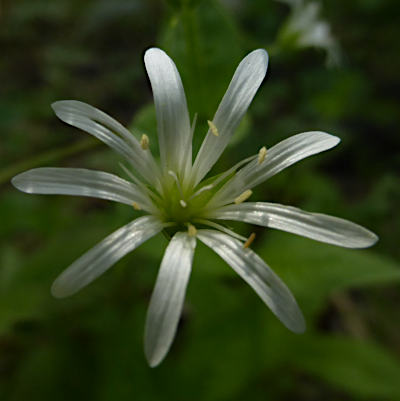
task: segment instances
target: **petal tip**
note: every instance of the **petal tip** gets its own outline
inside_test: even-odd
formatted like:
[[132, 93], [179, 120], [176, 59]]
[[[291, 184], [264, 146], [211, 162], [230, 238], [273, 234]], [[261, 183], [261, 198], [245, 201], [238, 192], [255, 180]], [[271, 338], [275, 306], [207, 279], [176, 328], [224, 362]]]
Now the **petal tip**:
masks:
[[293, 329], [293, 332], [296, 334], [303, 334], [305, 333], [307, 328], [306, 325], [305, 321], [303, 319], [303, 321], [300, 325]]
[[22, 177], [24, 173], [22, 173], [15, 176], [11, 179], [11, 184], [17, 189], [21, 191], [25, 192], [24, 190], [24, 186], [22, 184], [21, 176]]
[[251, 65], [257, 66], [259, 71], [260, 77], [264, 78], [266, 74], [268, 66], [269, 59], [269, 55], [265, 49], [260, 48], [255, 50], [254, 50], [247, 55], [243, 60]]
[[147, 49], [146, 48], [145, 54], [151, 54], [153, 52], [159, 52], [166, 53], [163, 50], [156, 46], [152, 46]]
[[331, 135], [332, 139], [332, 140], [334, 143], [334, 145], [332, 146], [334, 146], [338, 145], [341, 141], [341, 138], [337, 137], [338, 136]]
[[14, 176], [11, 180], [11, 184], [17, 189], [22, 192], [27, 193], [34, 193], [34, 190], [29, 179], [29, 174], [31, 170], [29, 170]]
[[153, 368], [157, 367], [163, 360], [165, 356], [165, 353], [163, 354], [158, 351], [155, 347], [150, 345], [146, 340], [148, 337], [146, 334], [145, 339], [144, 346], [144, 350], [145, 356], [149, 366]]
[[296, 320], [293, 321], [288, 324], [287, 327], [289, 330], [296, 334], [303, 334], [306, 330], [306, 323], [303, 315], [301, 311], [299, 309], [298, 313], [300, 313], [296, 316]]
[[66, 297], [67, 296], [62, 294], [64, 293], [58, 287], [53, 284], [51, 287], [50, 292], [53, 297], [57, 299], [61, 299]]
[[51, 294], [54, 298], [59, 299], [65, 298], [73, 294], [74, 294], [75, 291], [71, 291], [71, 289], [66, 286], [58, 279], [56, 279], [53, 283], [50, 290]]
[[254, 49], [254, 54], [255, 53], [264, 61], [265, 65], [267, 65], [269, 60], [269, 55], [267, 51], [268, 50], [262, 49], [264, 48], [260, 48], [255, 50]]
[[51, 107], [55, 112], [56, 110], [60, 105], [60, 104], [64, 102], [63, 101], [56, 101], [51, 103]]
[[51, 102], [51, 107], [56, 114], [62, 107], [67, 105], [74, 101], [68, 100], [59, 100], [52, 103]]
[[331, 142], [334, 146], [341, 142], [341, 138], [337, 137], [339, 136], [333, 135], [332, 134], [322, 131], [314, 131], [315, 134], [320, 135], [320, 136], [325, 138]]
[[336, 146], [341, 142], [341, 138], [323, 131], [310, 131], [306, 133], [304, 133], [313, 136], [317, 143], [319, 143], [323, 149], [319, 150], [321, 151], [324, 150], [328, 150]]
[[169, 57], [165, 51], [157, 47], [150, 47], [145, 51], [144, 58], [145, 64], [146, 64], [154, 57], [162, 56], [166, 57], [170, 58]]
[[153, 368], [158, 367], [162, 360], [146, 353], [146, 359], [150, 368]]
[[348, 237], [350, 240], [346, 242], [334, 244], [340, 246], [351, 249], [363, 249], [371, 247], [375, 245], [379, 241], [379, 237], [373, 232], [364, 227], [357, 224], [349, 222], [354, 228], [352, 232]]
[[379, 240], [379, 236], [377, 235], [373, 232], [369, 230], [365, 229], [365, 238], [360, 245], [359, 248], [368, 248], [374, 246]]
[[376, 244], [379, 240], [379, 236], [372, 232], [371, 231], [372, 237], [370, 246], [372, 246]]
[[83, 102], [76, 100], [60, 100], [52, 103], [51, 102], [51, 107], [57, 116], [63, 115], [67, 112], [78, 111], [87, 108], [91, 108], [93, 107]]

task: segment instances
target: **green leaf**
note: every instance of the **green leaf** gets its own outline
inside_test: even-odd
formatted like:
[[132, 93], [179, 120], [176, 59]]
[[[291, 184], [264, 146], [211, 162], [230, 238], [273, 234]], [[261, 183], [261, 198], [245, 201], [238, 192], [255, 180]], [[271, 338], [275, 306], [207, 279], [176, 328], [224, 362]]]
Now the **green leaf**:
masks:
[[163, 31], [160, 42], [162, 47], [167, 51], [174, 60], [182, 76], [188, 98], [189, 108], [193, 113], [198, 111], [199, 117], [211, 119], [216, 110], [217, 106], [227, 87], [236, 65], [242, 56], [241, 42], [239, 33], [234, 20], [231, 16], [219, 2], [214, 0], [205, 0], [193, 3], [182, 2], [182, 7], [177, 11], [173, 12]]
[[52, 163], [58, 162], [58, 161], [85, 151], [90, 150], [100, 145], [102, 142], [90, 138], [85, 140], [81, 140], [70, 145], [50, 150], [13, 164], [6, 167], [0, 170], [0, 185], [10, 180], [11, 178], [19, 173], [32, 168], [41, 166]]
[[400, 399], [400, 388], [399, 384], [400, 372], [400, 361], [391, 355], [383, 348], [375, 344], [348, 338], [336, 337], [308, 336], [299, 341], [296, 356], [294, 360], [295, 365], [303, 371], [328, 382], [335, 387], [339, 387], [352, 394], [370, 399], [393, 401]]
[[389, 258], [376, 253], [372, 250], [350, 250], [325, 244], [299, 237], [286, 233], [270, 231], [269, 238], [259, 245], [258, 252], [263, 258], [284, 280], [296, 295], [303, 310], [308, 314], [318, 313], [325, 304], [326, 299], [334, 290], [375, 285], [385, 285], [400, 281], [400, 266]]

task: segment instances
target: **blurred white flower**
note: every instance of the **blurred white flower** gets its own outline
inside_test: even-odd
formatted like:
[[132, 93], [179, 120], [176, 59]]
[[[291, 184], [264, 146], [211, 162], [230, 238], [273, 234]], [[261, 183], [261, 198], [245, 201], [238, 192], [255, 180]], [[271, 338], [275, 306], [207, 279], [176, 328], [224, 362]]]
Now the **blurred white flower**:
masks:
[[327, 65], [338, 65], [340, 61], [340, 55], [339, 46], [337, 41], [332, 34], [329, 23], [321, 18], [321, 4], [314, 1], [304, 3], [304, 0], [275, 0], [288, 4], [291, 8], [291, 12], [280, 32], [279, 37], [280, 42], [285, 45], [289, 45], [301, 48], [312, 47], [319, 48], [325, 50], [327, 54]]
[[171, 237], [163, 258], [148, 311], [145, 332], [145, 353], [151, 367], [159, 364], [166, 355], [174, 338], [183, 305], [197, 239], [206, 244], [231, 266], [255, 291], [284, 325], [294, 332], [303, 332], [305, 328], [304, 318], [293, 296], [287, 287], [262, 259], [249, 248], [254, 236], [247, 239], [216, 222], [222, 220], [237, 220], [286, 231], [331, 244], [352, 248], [368, 247], [376, 242], [377, 236], [359, 225], [338, 218], [303, 211], [293, 207], [263, 202], [245, 202], [252, 194], [251, 189], [299, 160], [334, 147], [340, 142], [337, 137], [318, 131], [297, 134], [268, 149], [262, 147], [258, 152], [219, 175], [203, 180], [221, 155], [251, 102], [267, 71], [268, 54], [260, 48], [247, 55], [239, 65], [212, 121], [208, 122], [209, 130], [198, 153], [192, 163], [192, 139], [194, 126], [190, 124], [185, 95], [179, 74], [173, 61], [160, 49], [152, 48], [146, 51], [144, 59], [153, 92], [157, 117], [160, 163], [151, 155], [148, 136], [144, 135], [139, 141], [119, 123], [98, 109], [78, 101], [59, 101], [52, 105], [56, 114], [62, 121], [79, 128], [103, 141], [126, 160], [130, 168], [124, 167], [130, 181], [105, 172], [73, 168], [40, 168], [27, 171], [13, 178], [12, 184], [21, 191], [39, 194], [63, 194], [95, 197], [123, 203], [147, 213], [114, 232], [78, 259], [57, 278], [52, 287], [53, 296], [64, 297], [73, 294], [94, 280], [125, 255], [153, 236], [165, 230]]

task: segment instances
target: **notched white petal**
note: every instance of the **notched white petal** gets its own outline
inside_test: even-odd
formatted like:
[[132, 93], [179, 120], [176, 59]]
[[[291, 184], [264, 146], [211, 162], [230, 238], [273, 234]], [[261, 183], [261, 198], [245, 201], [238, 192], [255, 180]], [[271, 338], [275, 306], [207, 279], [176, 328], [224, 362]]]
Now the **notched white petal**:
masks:
[[100, 110], [92, 106], [82, 102], [73, 100], [58, 101], [53, 103], [52, 107], [58, 117], [64, 122], [88, 133], [100, 140], [122, 156], [150, 183], [155, 184], [158, 173], [158, 168], [150, 152], [144, 152], [138, 140], [123, 126], [117, 121]]
[[145, 331], [145, 351], [146, 357], [151, 367], [157, 366], [163, 359], [167, 353], [172, 343], [174, 338], [184, 302], [185, 294], [191, 271], [193, 256], [196, 244], [195, 237], [183, 232], [178, 232], [171, 240], [166, 250], [161, 264], [156, 283], [151, 299], [147, 315]]
[[244, 248], [241, 242], [223, 233], [212, 230], [198, 230], [197, 237], [208, 246], [230, 265], [254, 290], [271, 310], [286, 327], [296, 333], [301, 333], [305, 331], [305, 321], [295, 299], [288, 288], [282, 281], [258, 255], [248, 248]]
[[229, 180], [216, 194], [210, 202], [210, 207], [216, 207], [232, 203], [237, 196], [245, 190], [257, 186], [279, 172], [297, 162], [305, 158], [329, 149], [335, 146], [340, 142], [340, 138], [323, 132], [315, 131], [311, 131], [292, 136], [280, 142], [268, 150], [268, 155], [262, 163], [258, 163], [257, 158], [250, 162]]
[[159, 142], [161, 162], [163, 167], [183, 172], [191, 166], [192, 146], [192, 142], [190, 122], [186, 99], [183, 87], [179, 73], [172, 59], [163, 51], [157, 48], [151, 48], [146, 51], [144, 58], [145, 66], [151, 83], [156, 110]]
[[52, 103], [52, 107], [57, 116], [61, 115], [60, 119], [65, 122], [74, 126], [74, 122], [77, 117], [86, 118], [95, 122], [97, 122], [113, 131], [128, 141], [134, 143], [136, 140], [128, 130], [123, 125], [102, 111], [90, 105], [80, 101], [72, 100], [65, 100]]
[[297, 208], [273, 203], [259, 202], [249, 202], [238, 205], [231, 205], [223, 207], [211, 213], [209, 218], [241, 221], [249, 223], [281, 230], [319, 241], [347, 248], [364, 248], [372, 246], [377, 242], [378, 238], [373, 232], [359, 225], [340, 218], [323, 214], [307, 212]]
[[104, 172], [78, 168], [38, 168], [29, 170], [14, 177], [11, 182], [19, 190], [27, 193], [38, 194], [59, 194], [91, 197], [115, 201], [130, 205], [135, 201], [143, 205], [145, 210], [151, 210], [151, 200], [135, 185], [115, 175]]
[[66, 269], [55, 281], [52, 286], [51, 291], [54, 297], [61, 298], [69, 296], [75, 293], [90, 283], [113, 265], [124, 256], [144, 242], [158, 233], [163, 229], [163, 225], [159, 220], [152, 216], [143, 216], [124, 226], [117, 230], [87, 252]]
[[209, 130], [199, 151], [195, 161], [193, 170], [194, 180], [196, 184], [205, 176], [219, 158], [227, 145], [254, 97], [266, 74], [268, 63], [268, 55], [266, 51], [262, 49], [257, 49], [246, 56], [239, 65], [213, 119]]
[[271, 148], [268, 153], [268, 157], [264, 162], [260, 164], [253, 162], [239, 171], [238, 175], [251, 180], [251, 187], [255, 186], [300, 160], [310, 156], [332, 148], [340, 142], [340, 138], [323, 132], [316, 131], [312, 131], [295, 135], [284, 140]]

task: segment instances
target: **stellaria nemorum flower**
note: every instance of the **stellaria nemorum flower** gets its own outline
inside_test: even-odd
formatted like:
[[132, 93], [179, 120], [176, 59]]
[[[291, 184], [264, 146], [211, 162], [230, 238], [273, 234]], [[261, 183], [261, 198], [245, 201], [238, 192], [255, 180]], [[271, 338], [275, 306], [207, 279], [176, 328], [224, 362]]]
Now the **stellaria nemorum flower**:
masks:
[[295, 332], [303, 332], [305, 328], [304, 318], [293, 296], [287, 287], [262, 259], [248, 247], [254, 236], [247, 239], [229, 229], [221, 220], [238, 220], [262, 226], [275, 228], [323, 242], [350, 248], [364, 248], [376, 243], [377, 236], [361, 226], [336, 217], [306, 212], [294, 207], [264, 202], [247, 202], [253, 188], [287, 167], [304, 158], [331, 148], [339, 143], [339, 138], [320, 131], [305, 132], [290, 137], [267, 150], [264, 146], [255, 154], [213, 178], [204, 179], [223, 152], [264, 78], [267, 70], [268, 58], [266, 51], [259, 49], [248, 54], [239, 65], [213, 119], [208, 121], [209, 129], [198, 153], [192, 163], [192, 139], [194, 128], [190, 123], [185, 95], [180, 77], [175, 65], [165, 52], [157, 48], [146, 50], [144, 60], [153, 91], [158, 127], [160, 163], [153, 157], [149, 148], [149, 138], [145, 135], [138, 139], [119, 123], [98, 109], [78, 101], [57, 101], [52, 106], [57, 116], [66, 123], [79, 128], [101, 140], [123, 157], [130, 167], [124, 167], [130, 181], [105, 172], [74, 168], [37, 168], [18, 175], [11, 180], [15, 187], [27, 193], [76, 195], [94, 197], [120, 202], [147, 213], [114, 232], [74, 262], [53, 283], [52, 292], [55, 297], [65, 297], [73, 294], [94, 280], [125, 255], [150, 238], [164, 230], [171, 236], [163, 257], [148, 311], [145, 329], [145, 353], [151, 367], [159, 364], [167, 353], [174, 338], [183, 305], [197, 240], [201, 241], [212, 249], [234, 269], [255, 291], [287, 328]]
[[327, 58], [326, 61], [328, 66], [332, 66], [339, 65], [340, 61], [340, 49], [339, 44], [333, 35], [330, 24], [321, 17], [321, 2], [298, 0], [276, 0], [281, 2], [286, 3], [291, 7], [291, 11], [290, 15], [280, 31], [279, 36], [280, 45], [292, 47], [303, 48], [312, 47], [321, 49], [326, 51]]

